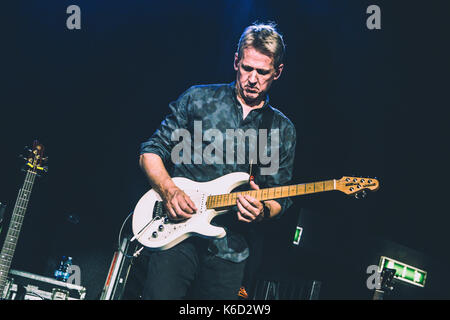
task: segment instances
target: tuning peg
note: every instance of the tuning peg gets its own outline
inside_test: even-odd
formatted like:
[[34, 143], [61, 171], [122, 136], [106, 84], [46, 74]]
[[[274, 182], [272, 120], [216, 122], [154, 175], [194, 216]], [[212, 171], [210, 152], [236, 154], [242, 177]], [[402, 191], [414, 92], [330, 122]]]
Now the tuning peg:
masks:
[[44, 166], [43, 169], [43, 171], [47, 173], [48, 171], [48, 166]]
[[42, 161], [47, 162], [49, 158], [48, 157], [47, 155], [46, 157], [42, 158]]

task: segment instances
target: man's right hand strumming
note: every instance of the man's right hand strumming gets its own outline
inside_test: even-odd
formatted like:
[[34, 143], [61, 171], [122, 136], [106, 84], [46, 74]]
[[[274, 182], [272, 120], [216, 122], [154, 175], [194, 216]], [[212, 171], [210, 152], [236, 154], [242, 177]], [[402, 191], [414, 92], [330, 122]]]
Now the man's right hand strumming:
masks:
[[176, 186], [174, 186], [165, 191], [163, 191], [161, 196], [168, 211], [168, 215], [170, 219], [175, 220], [182, 220], [191, 218], [193, 214], [197, 211], [197, 209], [194, 203], [187, 194]]
[[197, 210], [195, 205], [188, 195], [174, 184], [166, 169], [162, 160], [158, 155], [150, 153], [145, 153], [140, 156], [140, 160], [139, 162], [141, 167], [146, 174], [152, 187], [156, 190], [161, 197], [168, 211], [168, 217], [173, 220], [184, 220], [192, 217], [192, 216]]

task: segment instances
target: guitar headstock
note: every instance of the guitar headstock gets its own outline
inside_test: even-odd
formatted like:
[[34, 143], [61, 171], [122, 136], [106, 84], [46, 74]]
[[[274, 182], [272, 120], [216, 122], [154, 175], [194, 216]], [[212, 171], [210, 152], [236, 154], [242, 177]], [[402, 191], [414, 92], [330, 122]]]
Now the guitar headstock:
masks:
[[340, 179], [336, 181], [336, 189], [343, 192], [348, 195], [353, 195], [357, 198], [365, 197], [366, 193], [366, 190], [375, 191], [379, 188], [380, 185], [378, 180], [374, 178], [370, 178], [352, 177], [345, 176]]
[[36, 140], [33, 142], [33, 146], [32, 149], [30, 149], [26, 148], [29, 153], [28, 156], [22, 158], [26, 161], [25, 166], [25, 170], [37, 173], [47, 172], [48, 171], [48, 167], [44, 165], [47, 161], [48, 159], [49, 158], [44, 156], [44, 146], [41, 144]]

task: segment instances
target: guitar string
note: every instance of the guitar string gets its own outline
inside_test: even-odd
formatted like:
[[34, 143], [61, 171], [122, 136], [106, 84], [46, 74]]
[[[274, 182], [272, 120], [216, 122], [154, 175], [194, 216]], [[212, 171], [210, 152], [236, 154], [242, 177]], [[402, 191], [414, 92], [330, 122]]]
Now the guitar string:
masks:
[[[13, 214], [11, 219], [10, 226], [7, 233], [4, 245], [2, 249], [2, 261], [7, 263], [5, 265], [1, 265], [0, 270], [2, 271], [2, 277], [0, 285], [2, 287], [4, 287], [3, 279], [6, 281], [8, 275], [3, 273], [8, 272], [11, 265], [13, 256], [17, 242], [20, 231], [20, 226], [18, 230], [12, 229], [13, 224], [22, 224], [24, 216], [26, 206], [29, 200], [30, 195], [36, 175], [36, 174], [27, 169], [27, 172], [24, 183], [22, 187], [19, 191], [18, 197], [16, 203], [15, 209], [18, 209]], [[11, 236], [15, 238], [11, 238], [15, 242], [8, 241], [8, 237], [12, 237]], [[23, 198], [24, 192], [26, 192], [26, 199]], [[2, 297], [4, 292], [1, 292]]]
[[[28, 204], [33, 185], [36, 175], [36, 174], [30, 171], [27, 171], [27, 175], [22, 189], [19, 192], [17, 204], [18, 209], [13, 218], [16, 218], [12, 221], [17, 224], [20, 224], [18, 231], [14, 229], [13, 234], [14, 238], [19, 236], [20, 229], [23, 223], [26, 207]], [[17, 238], [16, 241], [17, 243]]]
[[[14, 223], [17, 223], [17, 215], [20, 210], [20, 205], [22, 205], [21, 201], [23, 190], [25, 187], [28, 176], [28, 172], [24, 183], [24, 184], [20, 190], [19, 191], [18, 197], [16, 201], [15, 209], [16, 209], [12, 216], [10, 224], [11, 227]], [[12, 245], [8, 245], [8, 240], [11, 236], [16, 237], [16, 236], [10, 227], [7, 234], [5, 242], [5, 248], [8, 250], [13, 250], [13, 248], [9, 247]]]
[[[269, 195], [269, 190], [273, 190], [274, 199], [277, 199], [276, 193], [278, 188], [281, 198], [290, 197], [301, 195], [309, 194], [308, 189], [312, 185], [313, 189], [312, 193], [321, 192], [331, 191], [335, 190], [335, 187], [327, 189], [326, 182], [334, 182], [334, 180], [325, 180], [323, 181], [297, 184], [285, 186], [272, 187], [256, 190], [250, 190], [230, 193], [226, 194], [212, 195], [208, 196], [207, 204], [212, 208], [216, 208], [219, 204], [223, 204], [224, 201], [226, 205], [233, 205], [235, 197], [232, 196], [235, 194], [247, 194], [247, 192], [256, 192], [255, 197], [261, 200], [266, 200], [264, 194], [264, 190], [267, 190], [266, 194]], [[322, 190], [316, 191], [316, 186], [320, 186], [318, 185], [322, 185]], [[291, 194], [291, 188], [295, 186], [295, 190], [294, 194]], [[303, 193], [299, 194], [299, 187], [303, 187]], [[287, 191], [287, 195], [283, 196], [283, 188]], [[272, 196], [268, 197], [272, 199]]]
[[[12, 256], [11, 254], [14, 249], [15, 243], [7, 239], [15, 240], [11, 237], [15, 237], [17, 236], [12, 228], [10, 227], [7, 234], [4, 247], [8, 252], [7, 254], [4, 250], [3, 252], [2, 258], [6, 260], [6, 264], [1, 266], [4, 267], [9, 268], [10, 262], [11, 262], [9, 258], [5, 259], [4, 255], [8, 256], [9, 257], [10, 255], [12, 260]], [[10, 226], [11, 226], [16, 223], [17, 217], [18, 212], [20, 212], [20, 206], [23, 205], [20, 200], [22, 199], [23, 190], [25, 187], [27, 181], [28, 175], [29, 174], [26, 175], [24, 184], [20, 190], [19, 189], [19, 194], [17, 198], [15, 209], [16, 209], [11, 219]]]
[[[33, 172], [29, 171], [28, 170], [25, 180], [23, 188], [19, 191], [18, 202], [17, 200], [18, 208], [19, 208], [16, 213], [14, 217], [20, 219], [18, 220], [14, 220], [14, 222], [21, 224], [23, 224], [24, 217], [27, 205], [28, 205], [29, 200], [33, 185], [36, 176]], [[14, 234], [14, 236], [18, 237], [18, 231], [16, 231], [17, 235]]]

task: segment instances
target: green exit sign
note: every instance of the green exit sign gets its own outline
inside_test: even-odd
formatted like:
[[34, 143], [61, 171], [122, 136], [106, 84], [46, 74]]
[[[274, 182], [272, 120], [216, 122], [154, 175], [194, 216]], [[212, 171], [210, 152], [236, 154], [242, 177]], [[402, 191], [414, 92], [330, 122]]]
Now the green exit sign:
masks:
[[394, 278], [420, 287], [424, 287], [427, 275], [427, 272], [399, 261], [383, 256], [380, 259], [380, 265], [379, 265], [381, 269], [394, 269], [396, 270]]
[[294, 245], [298, 245], [300, 242], [303, 230], [303, 228], [299, 226], [297, 226], [295, 231], [293, 243]]

